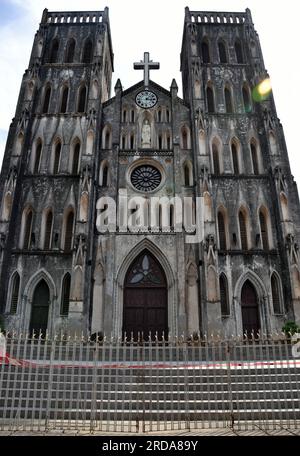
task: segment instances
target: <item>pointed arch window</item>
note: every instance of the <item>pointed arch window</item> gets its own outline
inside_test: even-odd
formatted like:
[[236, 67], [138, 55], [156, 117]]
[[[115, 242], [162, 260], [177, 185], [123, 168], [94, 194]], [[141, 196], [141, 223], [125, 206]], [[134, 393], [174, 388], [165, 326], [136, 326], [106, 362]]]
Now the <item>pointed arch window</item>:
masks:
[[219, 152], [218, 148], [216, 144], [213, 144], [212, 146], [213, 164], [214, 174], [216, 175], [220, 175], [220, 163]]
[[244, 63], [242, 47], [241, 42], [238, 40], [236, 40], [235, 43], [235, 49], [236, 59], [237, 63], [241, 64]]
[[245, 85], [242, 89], [242, 93], [243, 99], [244, 109], [246, 113], [251, 112], [251, 106], [249, 94], [249, 91]]
[[238, 152], [236, 144], [233, 142], [231, 146], [232, 160], [233, 166], [233, 170], [234, 174], [238, 175], [239, 173], [239, 167]]
[[224, 91], [225, 101], [226, 113], [233, 113], [233, 108], [232, 97], [231, 90], [227, 87], [225, 87]]
[[205, 40], [203, 40], [201, 44], [201, 48], [202, 56], [203, 63], [210, 63], [210, 56], [209, 45], [207, 41]]
[[53, 170], [53, 174], [58, 174], [59, 168], [60, 159], [61, 153], [61, 144], [62, 143], [58, 142], [55, 147], [54, 155]]
[[162, 111], [160, 107], [157, 112], [158, 120], [158, 122], [162, 122]]
[[66, 221], [65, 234], [64, 251], [69, 252], [71, 251], [72, 245], [73, 232], [74, 218], [74, 212], [72, 211], [70, 211], [67, 217]]
[[32, 228], [33, 218], [33, 211], [30, 209], [29, 209], [25, 216], [24, 231], [23, 249], [30, 249], [31, 241]]
[[50, 250], [51, 246], [52, 233], [53, 221], [53, 215], [51, 209], [47, 214], [45, 224], [45, 231], [44, 246], [44, 250]]
[[184, 185], [186, 186], [190, 186], [190, 170], [188, 165], [187, 162], [184, 166]]
[[131, 110], [131, 121], [132, 123], [135, 122], [135, 111], [133, 110]]
[[271, 277], [271, 285], [272, 299], [274, 314], [281, 314], [282, 312], [281, 300], [280, 289], [279, 279], [275, 273], [273, 273]]
[[127, 119], [127, 111], [125, 108], [123, 111], [123, 123], [125, 123]]
[[81, 143], [77, 142], [74, 147], [73, 153], [72, 170], [72, 174], [78, 174], [79, 161], [80, 153], [80, 144]]
[[222, 316], [226, 316], [230, 315], [229, 301], [228, 292], [228, 283], [225, 274], [221, 274], [219, 280], [220, 291], [221, 311]]
[[62, 316], [68, 316], [69, 312], [70, 293], [71, 277], [69, 273], [66, 273], [63, 279], [62, 285], [61, 302], [61, 310], [60, 312]]
[[250, 146], [251, 150], [251, 156], [252, 160], [253, 172], [255, 175], [258, 175], [259, 173], [258, 159], [257, 152], [257, 148], [256, 146], [252, 141]]
[[227, 58], [227, 54], [225, 45], [223, 41], [219, 41], [218, 45], [219, 57], [220, 63], [228, 63]]
[[10, 314], [16, 314], [17, 312], [18, 302], [19, 298], [20, 278], [19, 274], [16, 272], [13, 277], [12, 279], [11, 288], [10, 310]]
[[261, 236], [262, 246], [264, 250], [269, 250], [269, 243], [268, 236], [267, 223], [265, 215], [261, 209], [259, 212], [259, 217]]
[[86, 92], [87, 94], [86, 88], [87, 87], [84, 86], [80, 87], [78, 95], [78, 106], [77, 111], [80, 113], [84, 113], [86, 108]]
[[39, 141], [36, 147], [35, 155], [35, 159], [34, 163], [33, 172], [34, 174], [38, 174], [39, 173], [41, 158], [42, 149], [42, 145], [41, 141]]
[[207, 102], [207, 108], [209, 113], [214, 113], [215, 111], [214, 93], [212, 88], [208, 86], [206, 90]]
[[160, 134], [158, 138], [158, 147], [160, 151], [162, 148], [162, 143], [163, 143], [162, 139], [162, 135]]
[[133, 150], [134, 148], [134, 136], [132, 133], [130, 136], [130, 149]]
[[218, 228], [219, 240], [219, 244], [220, 250], [226, 250], [227, 248], [226, 235], [226, 231], [224, 214], [220, 211], [218, 213]]
[[75, 41], [72, 37], [72, 39], [70, 39], [67, 46], [67, 50], [65, 59], [65, 63], [73, 63], [74, 59], [75, 49]]
[[93, 45], [91, 40], [89, 39], [85, 42], [82, 59], [82, 63], [86, 63], [87, 64], [91, 63], [92, 59], [92, 55]]
[[59, 44], [59, 40], [58, 39], [54, 39], [52, 42], [51, 51], [50, 56], [49, 63], [57, 63], [58, 57]]
[[51, 93], [51, 87], [49, 86], [47, 86], [45, 90], [44, 96], [44, 100], [42, 110], [42, 114], [47, 114], [49, 110], [50, 101]]
[[238, 219], [239, 219], [240, 240], [242, 250], [248, 250], [248, 241], [247, 232], [246, 217], [243, 211], [239, 211]]
[[106, 163], [103, 167], [102, 174], [102, 185], [103, 187], [107, 187], [108, 185], [108, 166]]
[[63, 89], [62, 94], [61, 104], [60, 111], [62, 113], [66, 113], [67, 109], [68, 97], [69, 93], [69, 89], [66, 85]]

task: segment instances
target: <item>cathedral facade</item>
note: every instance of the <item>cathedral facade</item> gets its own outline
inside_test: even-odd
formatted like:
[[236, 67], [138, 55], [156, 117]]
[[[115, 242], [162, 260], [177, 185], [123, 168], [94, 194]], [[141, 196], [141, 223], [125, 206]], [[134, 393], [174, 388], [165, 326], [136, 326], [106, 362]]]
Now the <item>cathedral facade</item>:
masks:
[[278, 120], [272, 94], [255, 99], [255, 88], [268, 79], [257, 34], [249, 10], [239, 13], [195, 12], [186, 8], [181, 54], [183, 100], [178, 95], [178, 87], [174, 78], [167, 90], [149, 79], [149, 71], [158, 70], [159, 64], [151, 61], [148, 52], [134, 67], [144, 71], [144, 80], [125, 90], [118, 79], [111, 98], [113, 54], [108, 12], [106, 7], [102, 12], [44, 12], [39, 29], [35, 35], [29, 66], [23, 77], [15, 116], [10, 127], [0, 179], [0, 310], [6, 328], [39, 333], [75, 332], [138, 336], [139, 332], [163, 335], [219, 333], [225, 336], [260, 331], [264, 333], [280, 330], [286, 321], [300, 321], [300, 269], [298, 245], [299, 241], [300, 215], [297, 187], [291, 174], [282, 126]]

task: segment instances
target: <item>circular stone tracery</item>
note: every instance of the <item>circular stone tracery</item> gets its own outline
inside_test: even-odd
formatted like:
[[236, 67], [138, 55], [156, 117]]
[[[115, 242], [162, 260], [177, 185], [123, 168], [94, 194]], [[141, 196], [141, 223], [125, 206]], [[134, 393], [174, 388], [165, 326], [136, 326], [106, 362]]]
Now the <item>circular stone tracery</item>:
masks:
[[131, 174], [131, 183], [137, 190], [147, 192], [155, 190], [159, 186], [161, 182], [162, 177], [160, 171], [152, 165], [141, 165], [134, 169]]

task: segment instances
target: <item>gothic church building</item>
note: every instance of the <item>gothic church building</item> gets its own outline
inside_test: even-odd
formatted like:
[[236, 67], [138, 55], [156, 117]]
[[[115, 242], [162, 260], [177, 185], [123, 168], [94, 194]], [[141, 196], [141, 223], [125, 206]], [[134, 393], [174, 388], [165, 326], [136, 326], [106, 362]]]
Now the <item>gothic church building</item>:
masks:
[[[260, 331], [266, 334], [280, 329], [287, 320], [300, 321], [300, 280], [299, 245], [300, 213], [297, 189], [291, 173], [282, 127], [278, 119], [272, 94], [258, 103], [252, 96], [253, 88], [268, 77], [264, 64], [258, 36], [248, 9], [243, 13], [204, 12], [185, 10], [181, 57], [183, 100], [178, 95], [178, 87], [174, 78], [169, 88], [164, 88], [152, 81], [159, 65], [149, 59], [149, 52], [135, 66], [144, 70], [144, 79], [126, 90], [118, 79], [111, 98], [113, 52], [108, 12], [106, 7], [103, 11], [81, 12], [51, 12], [44, 10], [40, 26], [35, 36], [29, 66], [23, 77], [15, 116], [10, 127], [0, 179], [0, 310], [6, 329], [54, 333], [61, 332], [121, 334], [169, 334], [220, 333], [226, 336]], [[122, 209], [117, 205], [115, 229], [100, 232], [97, 222], [107, 210], [106, 199], [112, 198], [116, 203], [127, 196], [147, 199], [167, 197], [171, 203], [162, 209], [158, 202], [157, 223], [131, 229], [122, 224]], [[203, 237], [197, 242], [187, 242], [187, 231], [175, 229], [175, 195], [192, 201], [201, 200]], [[191, 216], [197, 226], [196, 205], [191, 205]], [[139, 205], [127, 208], [133, 219]], [[163, 218], [169, 219], [169, 228], [164, 229]]]

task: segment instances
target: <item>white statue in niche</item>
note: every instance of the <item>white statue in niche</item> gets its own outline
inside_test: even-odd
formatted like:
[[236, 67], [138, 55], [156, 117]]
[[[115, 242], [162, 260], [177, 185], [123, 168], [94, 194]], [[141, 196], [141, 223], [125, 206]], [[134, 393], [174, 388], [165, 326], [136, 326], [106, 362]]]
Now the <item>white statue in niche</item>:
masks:
[[142, 129], [141, 142], [143, 148], [151, 147], [151, 127], [148, 119], [145, 119], [143, 123]]

